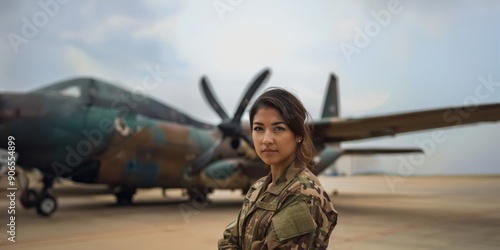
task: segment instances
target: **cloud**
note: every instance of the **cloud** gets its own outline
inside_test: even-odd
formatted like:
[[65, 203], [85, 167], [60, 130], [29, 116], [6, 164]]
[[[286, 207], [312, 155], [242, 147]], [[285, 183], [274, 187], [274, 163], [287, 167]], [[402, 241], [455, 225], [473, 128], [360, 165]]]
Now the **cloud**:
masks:
[[64, 59], [73, 70], [76, 75], [91, 75], [93, 74], [98, 76], [103, 75], [106, 73], [103, 69], [105, 70], [105, 65], [102, 65], [99, 61], [95, 60], [88, 56], [85, 52], [78, 48], [71, 46], [67, 46], [63, 50], [64, 55]]
[[121, 15], [113, 15], [102, 21], [100, 25], [87, 30], [79, 31], [70, 30], [64, 31], [60, 34], [60, 39], [76, 40], [80, 40], [87, 44], [91, 45], [95, 45], [104, 41], [109, 38], [110, 33], [111, 33], [118, 29], [126, 29], [131, 27], [136, 21], [130, 17], [125, 16]]
[[373, 110], [380, 107], [386, 103], [389, 99], [391, 95], [390, 93], [378, 93], [374, 92], [372, 93], [368, 93], [347, 98], [345, 102], [343, 102], [342, 110], [349, 114], [354, 115], [361, 113], [364, 114], [368, 111]]

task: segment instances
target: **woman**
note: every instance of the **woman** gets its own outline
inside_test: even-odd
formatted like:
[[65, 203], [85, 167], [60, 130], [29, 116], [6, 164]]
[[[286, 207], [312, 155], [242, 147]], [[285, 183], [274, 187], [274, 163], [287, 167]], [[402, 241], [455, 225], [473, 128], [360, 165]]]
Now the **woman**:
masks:
[[265, 164], [270, 166], [270, 173], [253, 184], [246, 196], [242, 207], [236, 220], [226, 227], [223, 239], [218, 241], [219, 249], [327, 249], [331, 233], [337, 222], [337, 214], [328, 195], [323, 189], [316, 176], [310, 171], [314, 154], [314, 150], [309, 128], [306, 122], [307, 112], [301, 102], [292, 94], [282, 89], [275, 88], [267, 91], [259, 97], [250, 109], [250, 122], [252, 133], [252, 139], [256, 152]]

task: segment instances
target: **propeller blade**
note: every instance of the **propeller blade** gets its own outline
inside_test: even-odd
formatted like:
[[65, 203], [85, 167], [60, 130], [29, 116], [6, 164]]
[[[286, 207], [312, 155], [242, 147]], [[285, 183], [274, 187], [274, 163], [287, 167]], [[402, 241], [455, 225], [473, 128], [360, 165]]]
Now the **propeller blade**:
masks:
[[240, 138], [247, 142], [251, 149], [253, 144], [250, 138], [242, 132], [240, 119], [241, 120], [242, 115], [251, 99], [258, 89], [265, 81], [268, 77], [270, 73], [270, 69], [266, 69], [261, 73], [260, 73], [247, 90], [240, 103], [239, 106], [232, 119], [230, 119], [224, 109], [220, 105], [212, 90], [207, 78], [202, 76], [201, 82], [201, 86], [206, 99], [211, 106], [223, 120], [218, 126], [219, 130], [222, 132], [222, 136], [207, 150], [201, 154], [198, 158], [194, 160], [190, 167], [189, 172], [190, 175], [195, 175], [200, 173], [214, 157], [216, 151], [220, 146], [226, 137], [233, 137], [232, 144], [232, 148], [237, 148], [239, 143], [239, 138]]
[[202, 77], [201, 84], [202, 89], [205, 97], [207, 101], [216, 112], [222, 119], [223, 120], [229, 120], [229, 118], [227, 114], [224, 109], [220, 106], [219, 102], [213, 93], [214, 93], [212, 90], [207, 78], [206, 77]]
[[191, 165], [190, 169], [190, 173], [191, 175], [195, 175], [201, 172], [214, 156], [214, 154], [216, 150], [221, 144], [225, 137], [221, 137], [207, 150], [200, 155]]
[[260, 86], [261, 86], [268, 77], [270, 73], [270, 69], [265, 69], [254, 81], [247, 90], [244, 96], [241, 100], [237, 110], [234, 115], [232, 121], [239, 124], [242, 115], [251, 99]]

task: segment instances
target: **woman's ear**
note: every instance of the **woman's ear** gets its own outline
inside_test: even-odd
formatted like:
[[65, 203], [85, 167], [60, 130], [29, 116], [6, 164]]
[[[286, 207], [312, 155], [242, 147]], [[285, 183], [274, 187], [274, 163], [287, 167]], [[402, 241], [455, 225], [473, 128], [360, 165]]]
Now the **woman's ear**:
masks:
[[302, 142], [302, 136], [297, 136], [296, 139], [297, 144], [298, 143]]

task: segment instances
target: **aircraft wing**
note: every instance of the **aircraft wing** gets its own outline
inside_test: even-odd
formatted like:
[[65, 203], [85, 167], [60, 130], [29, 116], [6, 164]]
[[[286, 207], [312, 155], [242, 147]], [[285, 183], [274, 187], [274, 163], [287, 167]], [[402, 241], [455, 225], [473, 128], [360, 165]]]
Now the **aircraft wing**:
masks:
[[350, 155], [363, 155], [382, 154], [392, 154], [413, 153], [424, 153], [422, 149], [418, 148], [352, 148], [348, 149], [344, 148], [343, 150], [342, 148], [342, 154], [345, 155], [349, 154]]
[[376, 116], [363, 118], [325, 118], [313, 122], [313, 137], [315, 142], [334, 142], [349, 141], [377, 137], [394, 135], [398, 133], [402, 133], [430, 129], [462, 125], [481, 122], [491, 122], [500, 121], [500, 103], [472, 106], [468, 106], [421, 111], [389, 115]]

